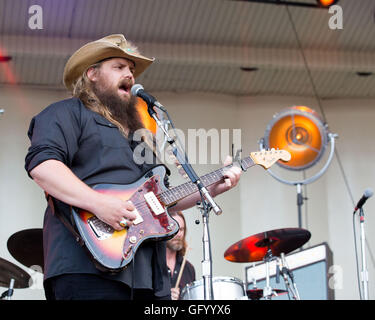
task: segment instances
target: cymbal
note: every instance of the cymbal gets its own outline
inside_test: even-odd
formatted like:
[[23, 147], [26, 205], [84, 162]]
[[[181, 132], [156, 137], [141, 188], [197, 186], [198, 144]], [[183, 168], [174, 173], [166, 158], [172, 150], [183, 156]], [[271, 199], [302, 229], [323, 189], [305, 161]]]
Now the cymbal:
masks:
[[249, 262], [262, 261], [269, 248], [272, 252], [272, 256], [278, 256], [282, 253], [286, 254], [293, 251], [298, 248], [299, 248], [309, 240], [311, 236], [310, 232], [301, 228], [285, 228], [283, 229], [277, 229], [264, 232], [248, 237], [235, 243], [226, 250], [224, 254], [225, 259], [232, 262]]
[[42, 229], [27, 229], [15, 233], [8, 239], [7, 244], [8, 249], [12, 256], [19, 262], [28, 267], [35, 266], [33, 265], [39, 266], [43, 269], [44, 262], [43, 247], [43, 233]]
[[29, 274], [17, 266], [10, 262], [4, 259], [0, 258], [0, 286], [3, 287], [9, 287], [11, 279], [14, 279], [14, 288], [27, 288], [32, 285], [32, 280]]
[[[252, 300], [258, 300], [262, 298], [263, 298], [263, 289], [251, 289], [246, 291], [248, 298]], [[288, 291], [280, 289], [272, 289], [272, 297], [274, 297], [282, 295], [287, 293]]]

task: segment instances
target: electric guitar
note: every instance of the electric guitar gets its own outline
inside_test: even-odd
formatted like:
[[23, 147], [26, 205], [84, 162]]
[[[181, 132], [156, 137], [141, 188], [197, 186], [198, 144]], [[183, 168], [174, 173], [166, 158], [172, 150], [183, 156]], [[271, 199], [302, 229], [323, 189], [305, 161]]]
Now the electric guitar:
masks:
[[[169, 189], [164, 185], [164, 179], [166, 172], [164, 165], [158, 165], [150, 170], [139, 179], [129, 184], [98, 184], [92, 187], [98, 192], [104, 193], [118, 197], [126, 201], [132, 202], [135, 207], [136, 218], [131, 226], [118, 231], [102, 221], [90, 212], [76, 208], [72, 208], [72, 216], [76, 227], [89, 252], [104, 270], [115, 272], [120, 271], [125, 268], [133, 258], [140, 245], [147, 240], [166, 240], [172, 238], [179, 230], [178, 223], [167, 213], [167, 208], [173, 205], [184, 198], [196, 192], [198, 188], [194, 183], [188, 182]], [[284, 150], [271, 149], [251, 153], [250, 156], [238, 161], [240, 167], [244, 171], [255, 165], [260, 165], [267, 169], [279, 160], [289, 161], [291, 157], [290, 153]], [[206, 187], [224, 179], [226, 166], [203, 176], [199, 178]]]

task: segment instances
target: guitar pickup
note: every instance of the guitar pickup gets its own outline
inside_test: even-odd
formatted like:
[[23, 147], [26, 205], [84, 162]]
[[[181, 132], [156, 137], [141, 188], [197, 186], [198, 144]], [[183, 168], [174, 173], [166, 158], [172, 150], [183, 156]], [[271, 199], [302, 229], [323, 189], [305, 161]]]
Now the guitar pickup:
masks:
[[165, 210], [163, 206], [159, 201], [153, 192], [149, 192], [143, 195], [147, 203], [150, 207], [156, 216], [165, 212]]

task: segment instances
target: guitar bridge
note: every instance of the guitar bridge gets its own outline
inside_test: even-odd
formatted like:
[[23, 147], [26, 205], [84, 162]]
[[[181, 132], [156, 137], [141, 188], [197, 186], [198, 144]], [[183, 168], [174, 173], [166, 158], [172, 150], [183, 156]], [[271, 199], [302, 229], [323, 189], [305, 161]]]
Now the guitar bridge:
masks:
[[89, 225], [98, 239], [100, 240], [104, 240], [110, 237], [111, 237], [114, 232], [114, 229], [109, 225], [105, 223], [99, 219], [95, 216], [91, 217], [87, 220], [87, 221]]

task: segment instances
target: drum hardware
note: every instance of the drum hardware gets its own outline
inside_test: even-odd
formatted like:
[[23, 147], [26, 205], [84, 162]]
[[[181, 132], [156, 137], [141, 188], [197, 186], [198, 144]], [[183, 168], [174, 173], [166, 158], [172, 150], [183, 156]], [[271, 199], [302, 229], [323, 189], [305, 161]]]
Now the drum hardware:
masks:
[[[240, 280], [234, 277], [213, 277], [212, 280], [215, 300], [248, 300], [248, 297], [247, 297], [244, 283]], [[204, 279], [201, 279], [186, 285], [181, 292], [181, 300], [204, 300]]]
[[[312, 234], [308, 231], [300, 228], [286, 228], [282, 229], [271, 230], [248, 237], [237, 242], [228, 248], [223, 255], [225, 259], [232, 262], [247, 262], [264, 261], [266, 270], [266, 284], [262, 292], [262, 297], [268, 300], [277, 295], [277, 291], [270, 286], [270, 274], [269, 270], [271, 261], [277, 259], [277, 273], [282, 275], [287, 287], [292, 293], [295, 300], [300, 300], [297, 288], [292, 271], [289, 269], [285, 259], [285, 254], [293, 251], [299, 248], [309, 240]], [[248, 293], [248, 296], [259, 296], [259, 292], [254, 281], [255, 286], [252, 292]], [[279, 257], [281, 257], [282, 268], [280, 270], [280, 261]], [[291, 287], [288, 277], [290, 278], [292, 285]]]
[[[258, 300], [264, 297], [264, 290], [259, 288], [253, 288], [255, 289], [250, 289], [246, 291], [247, 295], [250, 300]], [[273, 289], [272, 292], [272, 297], [275, 297], [288, 293], [288, 291], [280, 289]]]
[[[293, 273], [290, 269], [286, 261], [284, 253], [281, 253], [281, 259], [282, 267], [280, 271], [280, 273], [282, 276], [284, 280], [285, 284], [288, 289], [288, 293], [289, 291], [292, 293], [294, 301], [295, 300], [300, 300], [300, 298], [298, 290], [295, 282]], [[292, 285], [291, 287], [288, 277], [290, 278]]]
[[5, 292], [1, 294], [0, 299], [5, 299], [10, 300], [13, 294], [15, 288], [27, 288], [31, 286], [32, 280], [29, 274], [17, 266], [10, 262], [4, 259], [0, 258], [0, 286], [8, 288]]
[[2, 293], [2, 296], [1, 294], [0, 299], [12, 300], [11, 299], [12, 295], [13, 297], [13, 293], [14, 283], [15, 281], [12, 277], [10, 280], [9, 289]]
[[273, 257], [280, 257], [281, 253], [287, 254], [299, 248], [309, 240], [311, 236], [310, 232], [301, 228], [285, 228], [283, 229], [277, 229], [268, 231], [253, 235], [239, 241], [232, 245], [225, 251], [224, 256], [225, 259], [232, 262], [250, 262], [263, 261], [268, 251], [271, 250]]
[[34, 270], [43, 272], [44, 261], [43, 248], [43, 229], [27, 229], [15, 233], [8, 239], [7, 244], [8, 250], [15, 259], [19, 262], [25, 266], [29, 268], [35, 266], [39, 266]]

